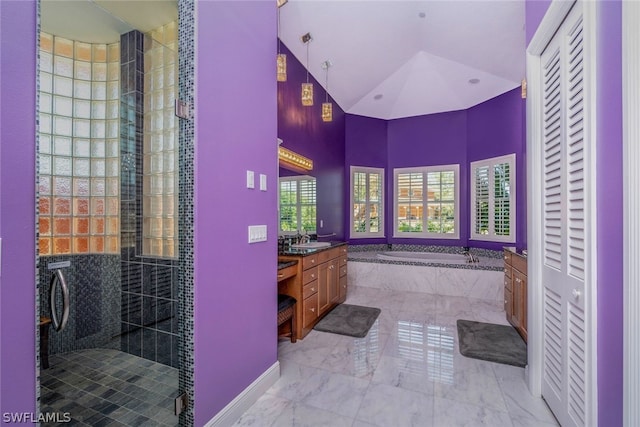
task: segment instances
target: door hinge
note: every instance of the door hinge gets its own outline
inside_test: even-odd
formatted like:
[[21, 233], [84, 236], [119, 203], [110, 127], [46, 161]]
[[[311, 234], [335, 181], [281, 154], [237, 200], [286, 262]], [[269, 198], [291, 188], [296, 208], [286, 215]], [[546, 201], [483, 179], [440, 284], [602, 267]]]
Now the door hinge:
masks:
[[175, 399], [175, 405], [174, 409], [175, 415], [179, 415], [188, 407], [189, 403], [189, 400], [188, 395], [186, 392], [181, 394]]
[[180, 118], [184, 119], [191, 120], [193, 116], [192, 107], [190, 103], [183, 101], [179, 99], [175, 99], [175, 115]]

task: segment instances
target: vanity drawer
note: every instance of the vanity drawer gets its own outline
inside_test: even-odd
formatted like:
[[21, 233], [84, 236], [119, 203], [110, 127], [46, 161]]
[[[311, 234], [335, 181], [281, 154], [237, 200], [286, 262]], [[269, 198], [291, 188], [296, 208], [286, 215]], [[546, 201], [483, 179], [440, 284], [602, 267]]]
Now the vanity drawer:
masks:
[[277, 275], [278, 282], [279, 281], [284, 280], [290, 277], [292, 277], [296, 275], [297, 271], [297, 267], [296, 265], [292, 265], [283, 269], [279, 269]]
[[309, 269], [304, 271], [303, 274], [303, 285], [318, 279], [318, 269], [316, 268], [311, 268]]
[[339, 257], [339, 266], [342, 267], [347, 265], [347, 257], [346, 255]]
[[509, 251], [505, 250], [503, 253], [503, 257], [505, 264], [511, 265], [512, 259], [512, 255], [511, 251]]
[[526, 275], [527, 273], [527, 259], [519, 255], [512, 255], [511, 264], [513, 268], [517, 270]]
[[504, 270], [505, 277], [510, 278], [512, 277], [512, 267], [508, 265], [505, 265]]
[[512, 280], [509, 276], [509, 278], [505, 277], [504, 280], [504, 286], [505, 292], [512, 292]]
[[339, 277], [346, 276], [347, 272], [347, 267], [345, 264], [344, 266], [340, 266], [339, 271]]
[[323, 251], [318, 254], [318, 262], [321, 263], [327, 262], [329, 260], [337, 257], [338, 255], [337, 248], [333, 248], [335, 249], [330, 249]]
[[316, 293], [311, 296], [303, 300], [303, 326], [308, 327], [312, 326], [318, 316], [318, 293]]
[[302, 295], [305, 300], [309, 297], [318, 292], [318, 282], [319, 281], [315, 280], [303, 286], [303, 290]]
[[344, 245], [337, 248], [339, 252], [340, 255], [342, 255], [346, 256], [347, 254], [347, 245]]
[[306, 270], [313, 267], [319, 265], [318, 254], [314, 254], [302, 258], [303, 270]]

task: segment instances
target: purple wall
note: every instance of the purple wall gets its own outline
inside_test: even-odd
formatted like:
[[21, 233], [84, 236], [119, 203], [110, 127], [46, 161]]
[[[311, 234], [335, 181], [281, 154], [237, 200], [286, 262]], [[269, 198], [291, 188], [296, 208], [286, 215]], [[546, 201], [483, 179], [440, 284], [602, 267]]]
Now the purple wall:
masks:
[[622, 6], [620, 1], [597, 2], [597, 46], [599, 58], [597, 66], [597, 167], [597, 180], [598, 306], [598, 425], [603, 426], [622, 426], [623, 403], [623, 218], [622, 104], [622, 57], [621, 48]]
[[[194, 325], [195, 425], [203, 425], [277, 361], [276, 301], [277, 229], [277, 202], [276, 83], [275, 66], [276, 44], [276, 9], [270, 1], [197, 1], [196, 100], [195, 196]], [[269, 241], [248, 245], [247, 240], [247, 227], [252, 224], [267, 224]], [[246, 189], [246, 170], [254, 170], [257, 184], [259, 173], [268, 175], [268, 191]]]
[[[467, 111], [457, 111], [391, 120], [388, 123], [387, 143], [388, 160], [386, 173], [389, 177], [387, 187], [386, 208], [386, 229], [389, 243], [425, 244], [466, 246], [469, 227], [468, 220], [468, 198], [464, 197], [468, 188], [467, 157]], [[459, 207], [460, 217], [460, 239], [417, 239], [393, 238], [393, 169], [407, 167], [441, 165], [460, 164], [460, 173], [459, 177], [461, 202]]]
[[[357, 166], [387, 168], [387, 129], [388, 121], [369, 117], [347, 114], [345, 126], [345, 138], [347, 142], [345, 148], [345, 213], [344, 217], [345, 231], [345, 236], [350, 243], [363, 244], [386, 243], [387, 238], [350, 239], [350, 188], [350, 166]], [[385, 194], [386, 194], [390, 177], [385, 170]], [[389, 230], [385, 229], [385, 237], [390, 234]]]
[[[378, 239], [349, 239], [352, 244], [385, 243], [400, 243], [469, 246], [499, 250], [503, 247], [502, 243], [469, 240], [470, 230], [469, 203], [470, 199], [469, 178], [469, 162], [516, 152], [517, 172], [517, 225], [516, 246], [526, 247], [526, 175], [524, 117], [524, 104], [518, 88], [466, 110], [406, 118], [386, 121], [347, 114], [346, 124], [345, 179], [349, 183], [348, 169], [351, 165], [385, 167], [386, 183], [385, 233], [387, 237]], [[460, 164], [460, 239], [408, 239], [393, 238], [393, 168], [439, 165], [444, 164]], [[347, 202], [345, 212], [345, 229], [348, 235], [349, 207]], [[346, 192], [349, 197], [347, 184]]]
[[[314, 169], [307, 174], [316, 177], [317, 193], [317, 206], [318, 234], [337, 233], [333, 239], [343, 240], [345, 236], [343, 213], [345, 208], [344, 194], [345, 190], [344, 170], [345, 140], [345, 115], [343, 111], [333, 99], [329, 98], [333, 105], [333, 122], [323, 122], [321, 118], [321, 105], [325, 100], [324, 83], [322, 86], [310, 75], [308, 80], [314, 84], [314, 106], [306, 107], [301, 105], [301, 84], [306, 81], [306, 69], [282, 43], [281, 52], [287, 54], [287, 82], [278, 82], [278, 136], [285, 142], [281, 145], [314, 160]], [[324, 222], [324, 227], [320, 229], [320, 220]], [[282, 175], [291, 175], [288, 171]]]
[[[516, 247], [526, 248], [526, 162], [525, 101], [521, 96], [521, 88], [516, 88], [504, 94], [473, 107], [467, 110], [467, 162], [471, 162], [512, 153], [516, 153]], [[505, 244], [497, 242], [469, 241], [471, 246], [497, 250], [501, 250]], [[466, 197], [470, 200], [472, 190], [467, 186]]]
[[0, 283], [0, 412], [36, 412], [35, 311], [35, 157], [36, 31], [36, 3], [32, 1], [0, 1], [0, 91], [1, 95], [0, 116], [0, 234], [2, 238], [2, 261]]

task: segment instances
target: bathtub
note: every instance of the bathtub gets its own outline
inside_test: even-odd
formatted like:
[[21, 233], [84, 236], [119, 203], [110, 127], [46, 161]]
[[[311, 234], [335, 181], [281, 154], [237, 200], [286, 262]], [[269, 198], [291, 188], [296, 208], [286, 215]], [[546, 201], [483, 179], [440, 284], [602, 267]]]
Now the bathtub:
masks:
[[383, 260], [394, 261], [418, 262], [427, 264], [431, 263], [444, 264], [463, 264], [467, 263], [467, 257], [463, 254], [442, 253], [432, 252], [421, 252], [399, 251], [388, 251], [386, 252], [378, 253], [376, 258]]

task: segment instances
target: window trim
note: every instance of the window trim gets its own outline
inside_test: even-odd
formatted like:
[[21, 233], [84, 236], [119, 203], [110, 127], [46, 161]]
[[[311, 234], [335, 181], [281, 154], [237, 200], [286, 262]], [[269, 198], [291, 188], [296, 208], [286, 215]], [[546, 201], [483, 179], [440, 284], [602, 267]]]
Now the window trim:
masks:
[[[509, 154], [476, 161], [470, 163], [470, 240], [510, 243], [515, 243], [516, 239], [516, 187], [516, 153]], [[489, 227], [490, 235], [478, 234], [475, 232], [476, 220], [476, 209], [475, 211], [476, 199], [475, 172], [478, 167], [488, 166], [491, 170], [498, 163], [508, 163], [511, 171], [509, 181], [511, 191], [510, 200], [510, 207], [509, 226], [510, 234], [507, 236], [499, 236], [495, 235], [495, 229], [494, 216], [492, 215], [495, 193], [493, 181], [494, 177], [492, 173], [489, 174]]]
[[297, 186], [298, 190], [296, 192], [296, 220], [299, 228], [295, 231], [283, 231], [281, 228], [280, 200], [281, 182], [286, 181], [308, 181], [313, 180], [315, 184], [316, 214], [316, 230], [305, 230], [305, 234], [316, 234], [318, 225], [317, 214], [317, 182], [316, 177], [308, 175], [295, 175], [293, 176], [279, 177], [278, 182], [278, 234], [287, 236], [301, 234], [302, 214], [301, 208], [299, 186]]
[[[451, 240], [460, 239], [460, 229], [461, 225], [460, 216], [460, 164], [450, 164], [448, 165], [440, 165], [402, 168], [394, 168], [394, 175], [393, 200], [394, 204], [393, 221], [393, 238], [399, 238], [439, 239], [449, 239]], [[423, 216], [423, 231], [419, 233], [413, 232], [403, 232], [398, 230], [398, 175], [402, 173], [418, 173], [427, 174], [430, 172], [442, 172], [444, 171], [450, 171], [454, 172], [454, 233], [438, 233], [428, 232], [426, 227], [427, 215]], [[428, 205], [426, 198], [429, 192], [423, 190], [423, 203], [425, 207]], [[425, 178], [424, 183], [428, 182]]]
[[[350, 239], [373, 238], [385, 238], [385, 169], [376, 167], [354, 166], [350, 166], [350, 203], [349, 207], [350, 229]], [[381, 186], [380, 203], [380, 209], [379, 213], [380, 221], [380, 231], [376, 232], [364, 231], [366, 232], [359, 232], [355, 231], [354, 222], [354, 174], [356, 173], [376, 174], [380, 175]], [[367, 212], [370, 212], [369, 207], [371, 203], [369, 197], [369, 193], [367, 190], [367, 195], [365, 203]], [[369, 182], [367, 179], [367, 187]]]

